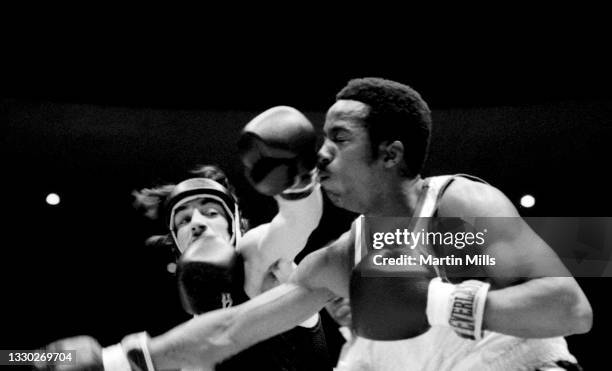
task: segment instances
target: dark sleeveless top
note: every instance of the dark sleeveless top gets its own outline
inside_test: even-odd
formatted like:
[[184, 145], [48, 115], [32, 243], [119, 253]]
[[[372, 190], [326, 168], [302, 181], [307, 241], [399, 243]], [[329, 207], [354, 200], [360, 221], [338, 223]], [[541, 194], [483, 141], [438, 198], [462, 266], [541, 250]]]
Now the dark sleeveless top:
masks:
[[[220, 371], [256, 370], [287, 371], [332, 370], [334, 366], [327, 351], [326, 340], [320, 320], [314, 328], [306, 328], [298, 326], [290, 330], [258, 343], [215, 366], [215, 370]], [[243, 292], [233, 295], [234, 303], [238, 304], [248, 300], [247, 295]]]

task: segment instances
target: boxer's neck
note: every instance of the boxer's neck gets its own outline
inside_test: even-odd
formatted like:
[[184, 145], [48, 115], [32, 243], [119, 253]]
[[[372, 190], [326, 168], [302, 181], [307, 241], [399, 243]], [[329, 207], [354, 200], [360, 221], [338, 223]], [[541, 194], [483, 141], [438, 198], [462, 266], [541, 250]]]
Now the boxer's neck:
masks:
[[375, 207], [370, 212], [364, 213], [368, 216], [375, 216], [379, 217], [383, 216], [392, 217], [411, 217], [415, 212], [423, 186], [424, 180], [419, 176], [409, 179], [403, 178], [397, 181], [388, 183], [383, 192], [380, 193], [384, 195], [377, 203]]

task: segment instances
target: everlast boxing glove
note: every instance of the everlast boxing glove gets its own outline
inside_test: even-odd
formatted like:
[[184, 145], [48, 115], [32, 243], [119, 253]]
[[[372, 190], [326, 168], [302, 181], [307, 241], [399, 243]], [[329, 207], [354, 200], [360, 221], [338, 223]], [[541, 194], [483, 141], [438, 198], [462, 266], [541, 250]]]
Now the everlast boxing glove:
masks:
[[271, 196], [280, 194], [287, 189], [297, 184], [304, 179], [309, 180], [311, 171], [315, 168], [316, 160], [316, 136], [313, 126], [305, 116], [293, 108], [279, 105], [262, 113], [249, 122], [244, 128], [241, 134], [238, 146], [246, 177], [256, 190], [262, 194]]
[[396, 340], [410, 338], [423, 334], [432, 326], [451, 326], [459, 336], [471, 339], [480, 339], [482, 335], [484, 310], [489, 284], [478, 280], [469, 280], [456, 285], [444, 282], [439, 278], [425, 265], [418, 264], [410, 265], [381, 265], [384, 259], [402, 259], [403, 255], [415, 255], [410, 249], [396, 248], [388, 248], [380, 250], [374, 250], [364, 257], [352, 272], [350, 286], [350, 296], [353, 328], [359, 336], [376, 340]]

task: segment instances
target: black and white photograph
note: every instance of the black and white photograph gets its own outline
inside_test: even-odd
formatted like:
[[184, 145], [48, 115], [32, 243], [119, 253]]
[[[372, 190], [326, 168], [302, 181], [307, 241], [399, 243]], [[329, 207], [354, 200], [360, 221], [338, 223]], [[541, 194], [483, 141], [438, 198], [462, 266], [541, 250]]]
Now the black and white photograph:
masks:
[[7, 46], [0, 101], [3, 161], [2, 325], [0, 329], [0, 368], [32, 370], [271, 370], [387, 371], [412, 370], [609, 370], [607, 334], [611, 333], [612, 231], [610, 181], [612, 130], [612, 61], [608, 55], [609, 39], [597, 19], [580, 27], [566, 19], [553, 27], [534, 21], [530, 30], [519, 27], [520, 19], [495, 29], [451, 30], [442, 36], [417, 36], [426, 29], [405, 27], [406, 35], [360, 37], [352, 31], [367, 24], [343, 25], [325, 37], [265, 35], [194, 32], [187, 38], [164, 32], [91, 32], [19, 29], [20, 37]]

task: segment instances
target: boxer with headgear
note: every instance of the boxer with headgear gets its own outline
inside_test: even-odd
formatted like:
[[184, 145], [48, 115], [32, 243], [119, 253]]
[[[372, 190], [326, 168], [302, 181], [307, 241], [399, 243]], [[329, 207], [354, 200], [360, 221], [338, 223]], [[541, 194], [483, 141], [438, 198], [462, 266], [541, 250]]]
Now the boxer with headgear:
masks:
[[[210, 165], [201, 167], [192, 172], [196, 177], [187, 179], [175, 185], [167, 185], [135, 192], [137, 207], [143, 208], [147, 217], [163, 220], [169, 233], [165, 236], [154, 236], [148, 240], [148, 244], [161, 245], [172, 248], [177, 259], [176, 273], [182, 306], [189, 313], [195, 315], [241, 303], [286, 280], [294, 269], [293, 259], [304, 247], [312, 230], [317, 226], [322, 213], [322, 200], [320, 187], [315, 181], [314, 165], [316, 156], [314, 131], [308, 119], [298, 111], [290, 107], [281, 106], [273, 108], [256, 117], [242, 132], [240, 143], [242, 162], [260, 168], [259, 161], [273, 161], [276, 153], [254, 156], [253, 148], [244, 147], [246, 137], [257, 138], [260, 142], [258, 149], [265, 150], [266, 146], [281, 146], [283, 150], [283, 162], [258, 171], [259, 177], [255, 182], [250, 165], [245, 167], [245, 174], [256, 189], [275, 198], [279, 211], [270, 223], [263, 224], [243, 233], [246, 222], [241, 217], [237, 199], [225, 175], [219, 168]], [[258, 344], [223, 362], [213, 361], [217, 370], [235, 370], [253, 367], [270, 370], [293, 370], [330, 369], [333, 365], [329, 358], [319, 317], [315, 314], [293, 329]], [[146, 337], [144, 333], [126, 337], [120, 345], [104, 348], [99, 359], [108, 369], [130, 363], [135, 367], [148, 367], [146, 354], [139, 351], [142, 339]], [[96, 341], [86, 337], [61, 340], [52, 344], [52, 348], [61, 348], [63, 343], [89, 350]], [[286, 131], [286, 144], [268, 140], [270, 129]]]
[[[227, 179], [217, 167], [205, 166], [198, 169], [195, 174], [216, 179], [200, 177], [187, 179], [174, 186], [159, 204], [173, 243], [179, 254], [176, 273], [181, 301], [186, 312], [196, 315], [215, 309], [228, 307], [246, 301], [248, 297], [245, 292], [245, 261], [253, 260], [252, 251], [244, 242], [253, 241], [252, 233], [247, 231], [243, 240], [241, 225], [245, 224], [241, 217], [237, 200]], [[216, 370], [229, 370], [256, 367], [268, 369], [289, 369], [302, 370], [331, 368], [325, 346], [325, 338], [315, 316], [297, 328], [262, 342], [217, 365]], [[300, 198], [303, 202], [319, 204], [317, 190], [312, 186], [309, 192], [303, 192]], [[268, 275], [278, 274], [273, 278], [262, 278], [261, 282], [278, 281], [283, 277], [278, 264], [268, 268]], [[259, 228], [271, 228], [265, 225]], [[148, 193], [160, 194], [156, 191]]]
[[[176, 185], [164, 202], [167, 224], [173, 240], [181, 254], [177, 266], [177, 276], [180, 295], [183, 306], [188, 313], [199, 314], [221, 307], [230, 307], [233, 302], [232, 293], [240, 289], [243, 283], [243, 272], [242, 261], [235, 248], [241, 235], [239, 210], [235, 198], [228, 189], [213, 180], [205, 178], [190, 178]], [[193, 218], [207, 219], [200, 222]], [[185, 230], [191, 227], [191, 231]]]

